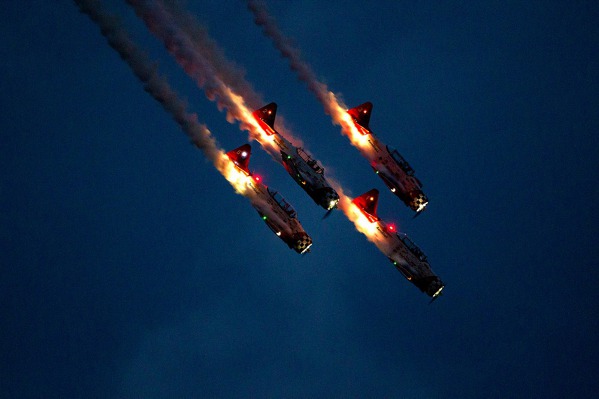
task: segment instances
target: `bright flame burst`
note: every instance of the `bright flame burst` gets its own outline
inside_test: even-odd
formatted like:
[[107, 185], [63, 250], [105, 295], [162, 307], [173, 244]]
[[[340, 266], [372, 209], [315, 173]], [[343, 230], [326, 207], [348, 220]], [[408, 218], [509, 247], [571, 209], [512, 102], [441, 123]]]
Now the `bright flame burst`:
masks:
[[338, 203], [338, 207], [355, 226], [357, 230], [366, 236], [369, 241], [376, 243], [377, 241], [377, 223], [370, 222], [361, 210], [352, 202], [354, 198], [345, 195], [342, 188], [338, 182], [331, 180], [331, 185], [337, 192], [340, 198]]
[[371, 154], [372, 149], [371, 145], [368, 138], [372, 135], [365, 135], [360, 132], [353, 119], [347, 112], [347, 108], [336, 96], [333, 92], [329, 91], [327, 97], [327, 103], [326, 105], [330, 112], [332, 118], [335, 123], [341, 126], [343, 134], [345, 134], [350, 140], [351, 144], [363, 153]]
[[274, 137], [265, 133], [258, 121], [254, 118], [252, 110], [247, 105], [243, 97], [240, 95], [234, 92], [232, 88], [219, 80], [220, 85], [222, 89], [220, 91], [221, 96], [228, 100], [234, 118], [238, 120], [241, 124], [241, 129], [247, 129], [250, 133], [250, 138], [258, 141], [267, 152], [276, 158], [278, 150], [274, 141]]
[[237, 168], [228, 156], [224, 152], [221, 152], [218, 159], [215, 163], [216, 168], [231, 185], [239, 195], [247, 196], [252, 177], [246, 174]]

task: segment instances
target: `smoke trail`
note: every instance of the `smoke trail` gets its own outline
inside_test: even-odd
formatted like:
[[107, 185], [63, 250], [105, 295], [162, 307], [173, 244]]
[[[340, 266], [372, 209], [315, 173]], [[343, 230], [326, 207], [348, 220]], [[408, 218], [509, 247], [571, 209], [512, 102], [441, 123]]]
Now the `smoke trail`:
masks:
[[[199, 24], [193, 17], [178, 9], [174, 2], [165, 7], [160, 1], [150, 2], [139, 0], [127, 0], [152, 33], [162, 41], [166, 48], [185, 71], [205, 92], [209, 99], [217, 102], [218, 109], [227, 111], [227, 120], [231, 123], [235, 120], [240, 122], [240, 129], [250, 131], [250, 139], [256, 139], [273, 158], [280, 162], [280, 155], [277, 146], [264, 133], [252, 115], [253, 110], [258, 107], [249, 107], [248, 102], [264, 105], [260, 98], [243, 76], [243, 71], [225, 57], [222, 51], [208, 35], [205, 29], [199, 28]], [[301, 141], [293, 137], [292, 133], [281, 124], [282, 120], [279, 116], [278, 120], [279, 130], [285, 138], [295, 145], [301, 145]]]
[[265, 103], [262, 97], [252, 86], [246, 79], [246, 73], [244, 69], [230, 60], [225, 56], [224, 52], [210, 36], [206, 28], [190, 13], [182, 12], [182, 7], [177, 0], [163, 1], [162, 6], [172, 17], [177, 26], [188, 35], [196, 51], [209, 61], [213, 65], [216, 76], [228, 86], [234, 88], [237, 93], [244, 98], [247, 105], [252, 109], [256, 109], [262, 107]]
[[[212, 73], [227, 86], [234, 90], [252, 110], [258, 109], [266, 104], [262, 97], [245, 78], [245, 70], [240, 66], [226, 57], [223, 50], [219, 47], [215, 40], [211, 38], [206, 28], [191, 14], [185, 11], [179, 0], [156, 0], [158, 8], [169, 14], [170, 21], [179, 29], [187, 35], [197, 54], [212, 66]], [[277, 121], [278, 131], [296, 146], [303, 146], [300, 138], [294, 136], [293, 132], [286, 125], [283, 115], [277, 114]]]
[[[135, 75], [143, 84], [146, 91], [162, 105], [164, 109], [168, 112], [195, 144], [240, 194], [246, 195], [248, 190], [244, 182], [244, 175], [237, 173], [223, 150], [219, 148], [215, 140], [206, 126], [198, 122], [197, 114], [188, 114], [186, 104], [170, 86], [164, 77], [158, 74], [156, 66], [151, 63], [145, 55], [130, 38], [127, 32], [121, 25], [117, 18], [106, 13], [103, 9], [99, 0], [74, 0], [81, 11], [89, 16], [100, 28], [103, 36], [105, 36], [110, 46], [118, 52], [120, 56], [130, 67]], [[250, 201], [254, 200], [250, 195]]]
[[331, 116], [333, 122], [341, 127], [343, 132], [351, 141], [353, 145], [361, 151], [368, 151], [368, 148], [361, 142], [359, 134], [346, 111], [347, 107], [337, 95], [328, 89], [327, 85], [319, 80], [309, 64], [302, 59], [300, 50], [296, 48], [291, 39], [284, 35], [273, 17], [269, 14], [266, 6], [262, 0], [248, 0], [248, 8], [253, 14], [255, 18], [255, 23], [263, 28], [263, 33], [272, 40], [275, 47], [280, 52], [282, 56], [288, 59], [291, 69], [296, 72], [300, 80], [304, 81], [307, 85], [308, 89], [314, 94], [323, 107], [326, 113]]
[[316, 96], [323, 105], [327, 113], [331, 115], [331, 110], [328, 102], [330, 94], [326, 84], [319, 81], [311, 68], [306, 62], [302, 60], [300, 51], [294, 45], [291, 40], [282, 33], [273, 17], [269, 15], [265, 4], [262, 1], [248, 0], [248, 7], [254, 15], [256, 24], [263, 27], [264, 33], [273, 40], [275, 46], [281, 53], [286, 58], [290, 61], [290, 66], [298, 75], [301, 80], [307, 83], [308, 87]]
[[[236, 120], [240, 122], [240, 129], [249, 130], [253, 137], [259, 137], [261, 133], [261, 128], [252, 116], [252, 111], [245, 103], [242, 97], [230, 89], [218, 76], [216, 68], [201, 54], [196, 50], [189, 37], [181, 31], [173, 20], [171, 15], [161, 6], [138, 0], [128, 0], [127, 2], [133, 7], [136, 13], [144, 22], [150, 31], [162, 41], [167, 49], [190, 77], [203, 89], [210, 100], [216, 101], [219, 110], [226, 110], [227, 120], [231, 123]], [[273, 147], [272, 152], [276, 153]]]

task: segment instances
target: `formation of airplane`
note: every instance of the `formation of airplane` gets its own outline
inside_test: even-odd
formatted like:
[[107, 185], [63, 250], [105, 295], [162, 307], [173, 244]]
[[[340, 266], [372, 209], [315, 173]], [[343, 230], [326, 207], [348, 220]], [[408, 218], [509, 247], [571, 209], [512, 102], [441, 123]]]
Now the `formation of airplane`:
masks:
[[293, 207], [285, 200], [281, 194], [262, 183], [261, 179], [251, 173], [249, 169], [249, 162], [251, 154], [251, 147], [248, 143], [228, 152], [227, 155], [238, 170], [242, 171], [245, 175], [249, 177], [247, 184], [250, 189], [246, 195], [249, 198], [252, 205], [269, 228], [291, 248], [295, 251], [301, 254], [305, 253], [310, 250], [312, 243], [311, 237], [306, 233], [298, 219], [297, 214]]
[[377, 212], [379, 193], [378, 189], [373, 189], [352, 200], [352, 203], [358, 207], [369, 223], [374, 225], [375, 235], [371, 238], [380, 251], [384, 253], [405, 278], [434, 300], [441, 294], [444, 287], [443, 283], [440, 279], [431, 269], [424, 252], [411, 241], [407, 235], [398, 233], [394, 225], [385, 223], [378, 217]]
[[296, 182], [314, 201], [314, 202], [329, 212], [336, 208], [339, 201], [339, 195], [331, 186], [327, 181], [324, 175], [324, 168], [306, 152], [303, 148], [294, 146], [274, 129], [274, 125], [277, 108], [277, 104], [273, 102], [253, 112], [253, 116], [267, 135], [273, 137], [275, 144], [279, 147], [281, 158], [281, 162], [289, 174]]
[[[102, 33], [144, 83], [147, 91], [157, 100], [162, 103], [188, 135], [192, 136], [194, 144], [208, 153], [215, 166], [232, 185], [249, 200], [267, 226], [294, 251], [301, 254], [310, 251], [312, 240], [299, 221], [295, 210], [279, 193], [263, 184], [258, 176], [254, 176], [249, 169], [251, 147], [248, 143], [226, 153], [233, 166], [222, 160], [220, 152], [206, 128], [199, 125], [193, 117], [190, 123], [185, 107], [165, 81], [148, 82], [145, 78], [148, 68], [143, 61], [129, 62], [138, 56], [139, 51], [123, 30], [115, 30], [111, 18], [105, 17], [95, 7], [79, 5], [82, 12], [86, 13], [101, 27]], [[394, 225], [383, 222], [377, 215], [379, 191], [373, 188], [350, 202], [346, 196], [342, 203], [344, 212], [408, 280], [434, 300], [440, 296], [445, 286], [439, 277], [432, 271], [425, 255], [405, 234], [399, 235]], [[369, 161], [374, 170], [400, 199], [418, 215], [427, 207], [428, 200], [422, 190], [422, 184], [414, 175], [414, 170], [396, 150], [380, 142], [368, 127], [373, 103], [368, 102], [347, 111], [353, 122], [351, 139], [355, 137], [353, 126], [364, 140], [360, 140], [364, 146], [359, 146], [361, 152]], [[277, 131], [274, 126], [277, 108], [276, 103], [271, 103], [251, 113], [254, 119], [276, 147], [269, 146], [269, 152], [277, 148], [280, 152], [280, 161], [294, 181], [320, 206], [329, 212], [337, 208], [340, 196], [326, 180], [323, 167], [301, 147], [296, 147]], [[235, 97], [234, 102], [245, 100], [227, 87], [226, 92]], [[228, 86], [219, 78], [217, 82], [223, 86]], [[365, 219], [358, 222], [354, 215]], [[245, 110], [242, 122], [247, 122]], [[155, 24], [159, 18], [151, 19]], [[205, 141], [198, 139], [199, 134]]]
[[[406, 235], [398, 233], [393, 224], [387, 224], [380, 219], [377, 214], [379, 191], [374, 189], [356, 198], [352, 202], [366, 218], [373, 233], [368, 236], [383, 254], [387, 257], [406, 279], [434, 300], [440, 296], [444, 288], [444, 283], [432, 270], [423, 251]], [[427, 207], [428, 200], [422, 189], [422, 184], [414, 175], [414, 171], [404, 158], [392, 147], [385, 145], [376, 138], [369, 127], [372, 103], [368, 102], [347, 111], [358, 131], [367, 138], [369, 145], [368, 151], [361, 151], [368, 159], [371, 166], [395, 195], [418, 215]], [[253, 116], [267, 136], [272, 137], [282, 156], [279, 160], [296, 183], [320, 206], [330, 212], [338, 206], [339, 196], [326, 180], [322, 166], [301, 148], [293, 146], [287, 139], [278, 133], [274, 126], [277, 109], [276, 103], [271, 103], [253, 112]], [[292, 248], [301, 253], [308, 251], [312, 242], [297, 220], [294, 210], [290, 215], [287, 210], [292, 209], [288, 203], [280, 201], [277, 193], [267, 188], [260, 190], [260, 196], [269, 200], [267, 207], [254, 206], [270, 228]], [[237, 167], [250, 175], [248, 165], [251, 148], [247, 144], [227, 153]], [[278, 213], [279, 218], [267, 214], [268, 211]], [[256, 181], [256, 187], [264, 186]], [[281, 217], [281, 209], [287, 218]]]
[[414, 175], [414, 171], [408, 163], [399, 153], [396, 149], [384, 144], [377, 139], [369, 128], [369, 123], [373, 105], [369, 102], [367, 102], [347, 111], [352, 118], [358, 130], [362, 135], [367, 136], [369, 143], [373, 150], [362, 152], [368, 159], [376, 174], [380, 177], [393, 193], [397, 196], [409, 207], [416, 212], [416, 216], [420, 214], [426, 207], [428, 203], [428, 199], [422, 190], [422, 184]]

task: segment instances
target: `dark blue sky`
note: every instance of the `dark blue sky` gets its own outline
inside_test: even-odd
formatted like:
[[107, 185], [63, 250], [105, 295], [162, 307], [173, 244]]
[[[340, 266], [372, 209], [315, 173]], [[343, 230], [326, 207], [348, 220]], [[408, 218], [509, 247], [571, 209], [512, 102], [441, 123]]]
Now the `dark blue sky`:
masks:
[[[420, 398], [589, 397], [599, 389], [598, 255], [599, 53], [599, 6], [594, 2], [522, 1], [450, 2], [268, 2], [283, 31], [293, 38], [318, 75], [351, 106], [373, 101], [372, 129], [382, 141], [394, 146], [411, 162], [432, 203], [418, 220], [389, 192], [293, 73], [253, 21], [243, 2], [229, 1], [190, 8], [266, 101], [277, 101], [280, 113], [332, 176], [355, 196], [375, 186], [382, 191], [378, 213], [408, 233], [426, 253], [433, 268], [447, 284], [444, 297], [431, 305], [340, 212], [321, 222], [322, 210], [255, 144], [251, 167], [291, 202], [314, 241], [312, 253], [300, 257], [269, 231], [249, 204], [230, 187], [133, 76], [128, 67], [106, 43], [96, 26], [70, 2], [38, 1], [6, 3], [0, 16], [0, 172], [0, 398], [119, 397], [383, 397]], [[184, 74], [126, 5], [110, 0], [105, 6], [122, 16], [123, 23], [226, 149], [248, 141]]]

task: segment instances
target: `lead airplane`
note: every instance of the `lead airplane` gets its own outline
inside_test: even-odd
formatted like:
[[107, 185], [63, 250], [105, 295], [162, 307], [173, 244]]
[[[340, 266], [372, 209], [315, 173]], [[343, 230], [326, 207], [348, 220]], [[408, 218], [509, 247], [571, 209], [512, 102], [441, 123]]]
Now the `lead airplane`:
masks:
[[443, 292], [444, 284], [440, 279], [431, 269], [425, 254], [404, 234], [398, 234], [394, 225], [385, 223], [378, 217], [377, 212], [379, 193], [378, 189], [372, 189], [352, 201], [366, 218], [370, 229], [373, 233], [369, 235], [379, 250], [384, 253], [404, 277], [429, 296], [434, 300]]
[[312, 244], [312, 239], [305, 231], [297, 218], [297, 213], [293, 208], [278, 192], [267, 187], [258, 176], [254, 176], [249, 169], [249, 161], [251, 154], [251, 147], [248, 143], [228, 152], [227, 155], [235, 165], [235, 167], [249, 177], [247, 184], [249, 189], [245, 195], [249, 198], [251, 203], [267, 226], [292, 249], [301, 254], [309, 251]]
[[280, 150], [281, 162], [289, 174], [300, 187], [307, 192], [314, 202], [329, 212], [336, 208], [339, 201], [339, 194], [333, 189], [324, 176], [324, 168], [306, 152], [303, 148], [294, 146], [274, 129], [274, 125], [277, 108], [277, 104], [273, 102], [253, 112], [254, 117], [265, 133], [269, 136], [274, 136], [274, 141]]
[[416, 216], [420, 214], [426, 207], [428, 203], [428, 199], [422, 190], [422, 184], [414, 175], [414, 171], [408, 163], [399, 153], [396, 149], [380, 142], [374, 135], [369, 127], [369, 123], [373, 105], [371, 102], [367, 102], [349, 110], [348, 114], [352, 117], [357, 129], [362, 135], [367, 136], [372, 151], [361, 151], [364, 156], [367, 157], [376, 174], [380, 177], [393, 193], [397, 196], [409, 207], [416, 212]]

